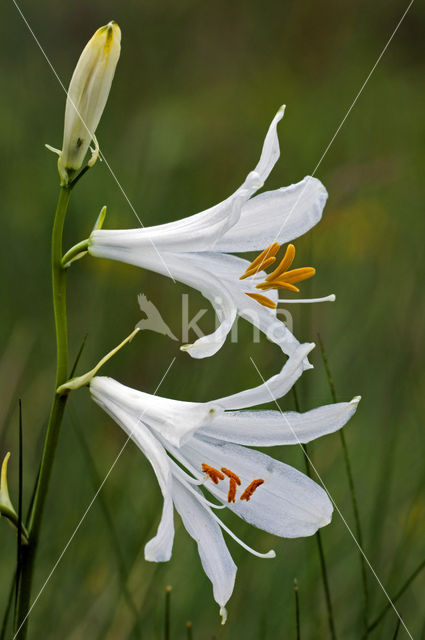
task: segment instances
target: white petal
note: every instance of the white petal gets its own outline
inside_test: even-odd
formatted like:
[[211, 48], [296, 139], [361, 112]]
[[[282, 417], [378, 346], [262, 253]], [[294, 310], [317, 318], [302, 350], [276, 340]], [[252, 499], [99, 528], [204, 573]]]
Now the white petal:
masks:
[[127, 412], [119, 405], [109, 398], [99, 394], [99, 387], [96, 383], [100, 378], [94, 378], [90, 384], [93, 400], [106, 411], [138, 446], [152, 465], [164, 498], [164, 502], [161, 520], [155, 537], [148, 542], [145, 547], [145, 558], [149, 561], [168, 561], [171, 557], [174, 535], [172, 491], [172, 478], [167, 455], [163, 447], [142, 422]]
[[220, 527], [211, 515], [210, 508], [200, 502], [177, 481], [175, 481], [173, 492], [174, 504], [182, 519], [184, 526], [193, 539], [197, 542], [199, 555], [205, 572], [213, 586], [214, 599], [223, 609], [233, 591], [237, 568], [226, 546]]
[[[193, 358], [202, 358], [214, 355], [224, 343], [238, 314], [266, 334], [269, 340], [276, 344], [288, 355], [292, 355], [300, 343], [276, 315], [276, 310], [266, 308], [246, 295], [245, 291], [256, 291], [254, 282], [238, 280], [249, 264], [246, 260], [230, 255], [211, 252], [193, 253], [164, 253], [160, 254], [148, 249], [140, 251], [136, 248], [103, 245], [93, 247], [92, 255], [116, 260], [151, 270], [174, 278], [200, 291], [212, 304], [220, 322], [216, 331], [200, 338], [192, 344], [184, 347]], [[277, 298], [276, 292], [272, 291], [267, 295], [276, 302]], [[306, 359], [303, 369], [312, 368]]]
[[146, 561], [153, 562], [165, 562], [169, 560], [171, 556], [174, 536], [174, 525], [173, 518], [174, 512], [171, 494], [168, 490], [164, 496], [163, 508], [160, 523], [158, 527], [156, 535], [151, 540], [146, 543], [144, 550], [144, 554]]
[[278, 111], [272, 121], [266, 135], [260, 159], [254, 171], [259, 175], [262, 184], [264, 183], [277, 161], [280, 155], [279, 143], [277, 133], [277, 125], [284, 115], [285, 108], [284, 104]]
[[222, 398], [215, 400], [214, 403], [227, 410], [247, 408], [262, 404], [268, 403], [285, 395], [291, 389], [293, 385], [303, 372], [303, 362], [307, 355], [315, 346], [313, 343], [306, 343], [299, 346], [294, 355], [290, 357], [281, 370], [280, 373], [270, 378], [259, 386]]
[[[290, 355], [294, 354], [300, 343], [288, 328], [282, 319], [277, 316], [275, 309], [268, 308], [260, 304], [248, 296], [239, 294], [233, 298], [238, 307], [238, 315], [255, 326], [273, 343], [280, 347], [283, 353]], [[270, 298], [277, 302], [277, 296], [275, 291], [268, 291], [264, 293]], [[304, 364], [304, 369], [312, 368], [307, 359]]]
[[[203, 462], [219, 469], [223, 467], [231, 470], [239, 476], [241, 483], [237, 493], [236, 502], [228, 504], [229, 508], [246, 521], [261, 529], [282, 537], [294, 538], [312, 535], [321, 527], [331, 522], [332, 505], [325, 491], [308, 477], [291, 467], [257, 451], [239, 445], [221, 442], [196, 435], [179, 450], [192, 466], [201, 471]], [[224, 480], [215, 485], [210, 480], [206, 486], [223, 503], [227, 502], [228, 482]], [[240, 500], [243, 490], [255, 479], [263, 479], [265, 483], [259, 486], [248, 502]]]
[[[211, 250], [222, 235], [237, 222], [241, 214], [241, 209], [244, 204], [264, 183], [279, 156], [279, 147], [276, 129], [278, 121], [284, 116], [282, 107], [273, 119], [265, 138], [260, 159], [255, 169], [249, 173], [243, 184], [232, 195], [222, 202], [204, 211], [177, 221], [151, 227], [126, 230], [94, 230], [90, 237], [89, 253], [93, 256], [125, 261], [126, 253], [135, 251], [139, 253], [155, 248], [161, 255], [165, 252], [186, 252]], [[139, 264], [132, 259], [131, 264]]]
[[[240, 277], [245, 271], [249, 265], [248, 261], [239, 257], [226, 254], [209, 252], [186, 254], [186, 264], [190, 266], [193, 279], [202, 273], [211, 272], [215, 284], [220, 292], [217, 296], [230, 295], [239, 316], [243, 318], [264, 333], [271, 342], [278, 345], [285, 354], [289, 355], [293, 354], [299, 345], [298, 341], [289, 330], [281, 319], [277, 317], [276, 310], [265, 307], [246, 295], [246, 292], [259, 292], [254, 286], [266, 276], [265, 272], [259, 272], [255, 278], [251, 278], [241, 281]], [[268, 290], [267, 296], [277, 303], [277, 292]], [[304, 368], [310, 368], [308, 361], [306, 361]]]
[[190, 345], [185, 345], [183, 349], [195, 358], [204, 358], [215, 354], [223, 345], [236, 317], [236, 307], [234, 303], [232, 294], [224, 283], [219, 281], [214, 273], [208, 271], [202, 267], [208, 265], [208, 261], [198, 261], [198, 256], [203, 254], [189, 253], [164, 253], [160, 256], [154, 251], [147, 249], [141, 252], [136, 248], [127, 249], [118, 247], [109, 247], [106, 251], [104, 246], [100, 251], [98, 246], [95, 253], [96, 257], [105, 257], [145, 268], [169, 276], [198, 290], [210, 301], [214, 308], [220, 322], [219, 326], [213, 333], [203, 336]]
[[[200, 254], [183, 254], [179, 256], [173, 256], [172, 272], [178, 280], [197, 289], [210, 301], [216, 313], [219, 323], [218, 327], [213, 333], [200, 337], [192, 344], [182, 346], [183, 350], [188, 352], [194, 358], [204, 358], [215, 354], [223, 345], [235, 321], [237, 312], [232, 293], [226, 285], [218, 279], [214, 271], [210, 272], [206, 269], [200, 267], [196, 258]], [[204, 265], [208, 268], [208, 264], [204, 261]]]
[[252, 198], [243, 205], [241, 216], [236, 224], [232, 227], [214, 244], [217, 251], [229, 252], [260, 251], [274, 242], [286, 243], [300, 236], [309, 230], [320, 220], [328, 195], [326, 190], [320, 181], [315, 178], [307, 176], [300, 182], [287, 187], [261, 194]]
[[193, 434], [199, 428], [208, 424], [215, 414], [223, 412], [218, 404], [206, 403], [183, 402], [141, 392], [121, 384], [112, 378], [98, 376], [93, 379], [90, 388], [94, 400], [108, 411], [108, 406], [113, 403], [121, 407], [124, 411], [135, 419], [139, 419], [174, 445], [179, 446]]
[[335, 432], [345, 425], [356, 411], [360, 399], [359, 395], [350, 402], [326, 405], [304, 413], [272, 411], [229, 411], [217, 416], [209, 425], [200, 429], [197, 433], [215, 438], [223, 441], [258, 447], [307, 443], [321, 436]]
[[[214, 307], [220, 323], [216, 331], [209, 335], [201, 337], [191, 345], [185, 348], [193, 358], [201, 358], [213, 355], [221, 348], [236, 318], [236, 313], [264, 332], [268, 339], [279, 346], [286, 355], [292, 355], [300, 343], [276, 314], [276, 310], [267, 308], [247, 296], [245, 292], [258, 292], [254, 285], [266, 275], [260, 272], [255, 279], [240, 280], [240, 276], [245, 272], [250, 262], [238, 257], [215, 252], [169, 253], [158, 254], [150, 248], [140, 251], [137, 247], [103, 246], [93, 246], [95, 256], [117, 260], [155, 271], [164, 275], [171, 276], [177, 280], [197, 289], [209, 300]], [[277, 302], [276, 291], [269, 291], [267, 296]], [[310, 368], [307, 359], [304, 364], [305, 369]]]
[[[151, 251], [155, 247], [159, 253], [170, 252], [182, 252], [199, 251], [211, 249], [218, 238], [222, 236], [229, 227], [236, 223], [241, 213], [242, 206], [257, 188], [252, 187], [248, 190], [240, 188], [231, 196], [222, 202], [204, 211], [176, 221], [150, 227], [121, 230], [94, 230], [91, 235], [89, 251], [93, 256], [110, 258], [114, 250], [119, 250], [123, 257], [127, 251], [142, 253], [146, 251]], [[143, 256], [139, 256], [142, 261]], [[115, 257], [111, 259], [120, 259]]]

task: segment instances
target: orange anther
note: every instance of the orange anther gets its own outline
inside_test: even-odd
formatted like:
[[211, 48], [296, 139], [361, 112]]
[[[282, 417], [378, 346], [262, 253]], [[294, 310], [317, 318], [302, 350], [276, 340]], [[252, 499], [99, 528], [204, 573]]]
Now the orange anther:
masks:
[[248, 486], [244, 491], [240, 498], [240, 500], [244, 500], [249, 501], [254, 492], [258, 487], [264, 483], [264, 479], [254, 479]]
[[241, 483], [240, 478], [235, 473], [228, 469], [224, 467], [222, 467], [221, 470], [225, 475], [231, 479], [233, 479], [240, 487]]
[[229, 488], [228, 495], [227, 499], [228, 503], [235, 502], [237, 488], [237, 484], [236, 480], [232, 477], [230, 477], [229, 482]]
[[202, 463], [202, 471], [207, 474], [214, 484], [218, 484], [219, 480], [224, 480], [225, 476], [217, 469], [205, 463]]

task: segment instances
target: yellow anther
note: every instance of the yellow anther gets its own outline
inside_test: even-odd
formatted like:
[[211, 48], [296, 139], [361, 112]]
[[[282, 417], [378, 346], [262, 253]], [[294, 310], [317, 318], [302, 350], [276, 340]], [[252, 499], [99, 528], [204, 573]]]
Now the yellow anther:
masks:
[[284, 256], [278, 267], [270, 274], [267, 276], [266, 281], [274, 280], [289, 269], [292, 264], [295, 257], [295, 247], [293, 244], [289, 244], [287, 248]]
[[283, 289], [294, 292], [298, 293], [300, 291], [297, 287], [292, 284], [288, 283], [283, 280], [275, 280], [277, 281], [260, 283], [255, 287], [264, 291], [275, 289]]
[[279, 282], [296, 283], [302, 281], [311, 277], [315, 275], [316, 271], [313, 267], [305, 267], [303, 268], [299, 268], [286, 272], [275, 281]]
[[272, 300], [261, 294], [257, 293], [252, 293], [246, 292], [246, 295], [258, 302], [262, 305], [266, 307], [275, 309], [277, 307], [276, 303]]
[[250, 264], [245, 272], [239, 279], [243, 279], [250, 276], [266, 268], [275, 261], [275, 254], [279, 251], [280, 247], [279, 243], [275, 242], [261, 252]]
[[[315, 269], [311, 267], [306, 267], [289, 270], [295, 258], [295, 248], [293, 244], [289, 244], [279, 265], [274, 271], [267, 276], [263, 282], [256, 284], [256, 288], [265, 291], [273, 289], [277, 290], [282, 289], [298, 293], [299, 289], [294, 284], [307, 279], [315, 275]], [[263, 270], [272, 264], [275, 260], [275, 255], [279, 249], [279, 243], [273, 243], [258, 256], [249, 266], [240, 279], [244, 279], [253, 275]], [[261, 294], [244, 292], [250, 297], [268, 308], [276, 308], [278, 304]]]
[[275, 262], [276, 258], [274, 257], [270, 257], [265, 260], [260, 264], [256, 266], [248, 268], [246, 272], [240, 277], [241, 280], [256, 274], [264, 270], [268, 267]]

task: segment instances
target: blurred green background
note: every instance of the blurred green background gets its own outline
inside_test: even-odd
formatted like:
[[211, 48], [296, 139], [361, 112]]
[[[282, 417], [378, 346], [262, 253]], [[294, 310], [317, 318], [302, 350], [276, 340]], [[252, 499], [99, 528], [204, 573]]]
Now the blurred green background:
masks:
[[[282, 156], [266, 185], [268, 189], [289, 184], [312, 172], [408, 4], [391, 0], [341, 2], [300, 0], [201, 3], [188, 0], [38, 2], [19, 5], [66, 86], [82, 48], [97, 27], [114, 18], [122, 28], [122, 53], [110, 98], [97, 133], [102, 150], [145, 226], [173, 220], [213, 205], [231, 194], [255, 165], [268, 124], [280, 104], [288, 106], [279, 130]], [[357, 416], [346, 426], [364, 532], [366, 554], [389, 593], [393, 595], [425, 556], [425, 474], [423, 338], [425, 258], [424, 254], [424, 5], [415, 2], [317, 172], [331, 194], [321, 224], [297, 243], [298, 266], [311, 262], [319, 272], [309, 288], [311, 295], [337, 294], [337, 304], [292, 308], [297, 338], [314, 342], [318, 331], [324, 340], [340, 400], [363, 395]], [[261, 550], [276, 548], [277, 558], [269, 562], [250, 556], [229, 539], [229, 547], [239, 569], [226, 627], [221, 627], [211, 587], [202, 570], [195, 546], [176, 517], [177, 533], [172, 561], [159, 566], [143, 560], [143, 545], [157, 528], [161, 497], [151, 468], [133, 444], [128, 444], [31, 614], [31, 638], [78, 640], [84, 638], [102, 639], [163, 638], [165, 585], [171, 584], [171, 639], [184, 638], [186, 620], [192, 620], [194, 639], [295, 638], [294, 578], [299, 579], [302, 639], [329, 638], [315, 539], [279, 540], [236, 520], [225, 518], [243, 539]], [[65, 95], [12, 2], [2, 4], [0, 136], [2, 149], [1, 195], [0, 454], [11, 451], [10, 484], [13, 497], [17, 495], [17, 399], [23, 398], [25, 499], [27, 505], [36, 473], [54, 380], [55, 350], [50, 296], [49, 243], [58, 182], [55, 157], [43, 148], [44, 143], [61, 147]], [[33, 592], [38, 592], [124, 443], [124, 434], [81, 390], [72, 397], [62, 431], [46, 513]], [[229, 343], [212, 359], [197, 361], [178, 351], [179, 344], [156, 334], [141, 335], [106, 366], [102, 372], [139, 389], [153, 392], [174, 355], [177, 359], [159, 394], [182, 399], [209, 400], [259, 383], [250, 355], [266, 377], [282, 367], [282, 353], [265, 340], [253, 345], [251, 328], [241, 321], [239, 344]], [[72, 268], [69, 279], [69, 319], [72, 359], [86, 333], [89, 337], [79, 370], [85, 371], [126, 335], [141, 317], [135, 296], [143, 291], [157, 306], [178, 336], [181, 329], [181, 296], [188, 288], [139, 269], [87, 258]], [[357, 549], [338, 513], [322, 533], [339, 638], [360, 639], [362, 594]], [[108, 205], [106, 228], [138, 226], [135, 216], [104, 163], [98, 164], [81, 182], [73, 195], [66, 228], [65, 247], [87, 236], [103, 203]], [[353, 520], [339, 437], [332, 434], [309, 447], [317, 468], [351, 528]], [[413, 638], [425, 638], [425, 571], [399, 600], [398, 607]], [[314, 370], [306, 374], [298, 389], [303, 410], [329, 402], [329, 391], [319, 353], [313, 353]], [[15, 563], [15, 538], [3, 521], [0, 525], [0, 604], [4, 608]], [[303, 470], [302, 454], [298, 447], [270, 450], [274, 456]], [[392, 639], [397, 619], [392, 610], [370, 638]], [[371, 572], [368, 577], [374, 615], [387, 601]], [[205, 307], [204, 298], [190, 291], [191, 311]], [[205, 329], [213, 325], [213, 312], [200, 322]], [[291, 395], [280, 406], [294, 408]]]

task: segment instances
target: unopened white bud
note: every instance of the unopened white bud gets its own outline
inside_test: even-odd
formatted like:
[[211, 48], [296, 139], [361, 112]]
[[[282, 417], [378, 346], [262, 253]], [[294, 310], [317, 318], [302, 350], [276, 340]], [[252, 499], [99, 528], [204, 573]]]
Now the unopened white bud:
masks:
[[95, 132], [103, 112], [109, 93], [120, 53], [121, 30], [115, 22], [111, 22], [97, 30], [84, 49], [78, 61], [69, 86], [66, 103], [63, 144], [58, 163], [60, 173], [63, 181], [67, 182], [68, 173], [79, 169], [83, 162], [92, 139], [96, 149], [88, 165], [96, 160], [98, 150]]

